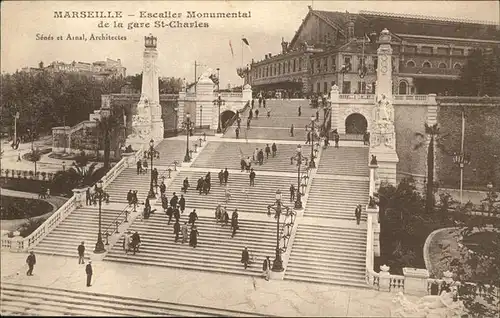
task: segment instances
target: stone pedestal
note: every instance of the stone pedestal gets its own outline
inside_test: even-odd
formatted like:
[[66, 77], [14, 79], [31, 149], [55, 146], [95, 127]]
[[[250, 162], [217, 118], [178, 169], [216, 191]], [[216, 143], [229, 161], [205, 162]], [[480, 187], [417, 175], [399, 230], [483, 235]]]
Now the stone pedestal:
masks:
[[378, 168], [378, 164], [373, 164], [371, 163], [368, 165], [370, 173], [369, 178], [369, 197], [373, 197], [374, 193], [377, 192], [376, 183], [376, 176], [377, 178], [376, 169]]
[[196, 113], [194, 117], [191, 117], [195, 127], [206, 126], [208, 125], [210, 129], [217, 129], [218, 121], [218, 105], [213, 102], [218, 96], [214, 93], [214, 89], [215, 85], [210, 78], [211, 73], [211, 69], [209, 69], [200, 76], [196, 85], [196, 106], [195, 111]]
[[[376, 158], [378, 163], [377, 176], [378, 181], [386, 181], [396, 186], [397, 163], [400, 161], [395, 150], [387, 147], [382, 146], [380, 147], [376, 147], [371, 149], [370, 154], [376, 156]], [[375, 186], [378, 184], [376, 179]]]
[[379, 206], [371, 207], [368, 204], [366, 207], [366, 211], [367, 215], [371, 215], [372, 224], [374, 233], [373, 238], [374, 239], [373, 244], [374, 244], [372, 248], [373, 248], [374, 254], [376, 256], [380, 256], [380, 233], [379, 212]]
[[250, 85], [249, 84], [245, 84], [242, 91], [242, 101], [245, 103], [252, 100], [252, 90]]
[[23, 250], [22, 242], [24, 239], [23, 237], [19, 236], [19, 232], [16, 231], [14, 234], [15, 236], [11, 240], [11, 246], [10, 251], [13, 252], [22, 252]]
[[342, 126], [339, 122], [340, 113], [339, 96], [339, 88], [336, 84], [331, 87], [330, 95], [331, 111], [331, 129], [332, 131], [336, 129], [339, 130]]
[[386, 265], [382, 265], [381, 267], [380, 265], [379, 280], [379, 290], [382, 291], [389, 292], [390, 290], [390, 271], [389, 273], [390, 267]]
[[410, 268], [405, 267], [403, 270], [403, 274], [405, 278], [404, 288], [405, 294], [420, 296], [424, 296], [428, 294], [427, 289], [428, 283], [429, 273], [426, 269], [422, 269]]

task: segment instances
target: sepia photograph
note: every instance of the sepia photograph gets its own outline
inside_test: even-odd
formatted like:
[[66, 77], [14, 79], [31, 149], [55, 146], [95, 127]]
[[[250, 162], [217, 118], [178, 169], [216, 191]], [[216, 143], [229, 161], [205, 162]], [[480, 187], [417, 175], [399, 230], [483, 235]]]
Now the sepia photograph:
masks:
[[500, 1], [472, 1], [200, 0], [192, 1], [5, 1], [1, 2], [0, 161], [0, 316], [363, 317], [500, 317]]

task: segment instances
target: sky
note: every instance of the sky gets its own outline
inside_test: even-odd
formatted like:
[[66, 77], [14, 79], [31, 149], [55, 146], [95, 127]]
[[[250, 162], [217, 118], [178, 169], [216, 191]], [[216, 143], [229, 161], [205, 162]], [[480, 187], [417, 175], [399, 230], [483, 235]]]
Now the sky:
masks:
[[[79, 61], [90, 62], [108, 59], [120, 59], [130, 75], [141, 72], [145, 36], [151, 33], [158, 38], [158, 64], [161, 76], [185, 77], [189, 83], [194, 80], [194, 63], [203, 64], [198, 69], [198, 74], [209, 68], [220, 68], [221, 86], [225, 87], [228, 83], [239, 85], [243, 82], [236, 73], [236, 68], [242, 65], [242, 52], [245, 65], [252, 59], [260, 60], [268, 53], [279, 54], [281, 38], [290, 41], [308, 12], [308, 4], [319, 10], [359, 12], [363, 10], [492, 21], [499, 24], [499, 1], [291, 1], [206, 1], [1, 1], [1, 71], [10, 73], [27, 66], [36, 67], [41, 60], [46, 65], [55, 60], [66, 62]], [[171, 21], [158, 18], [140, 18], [140, 11], [182, 13], [181, 19], [171, 19], [186, 22], [202, 21], [210, 23], [208, 28], [153, 28], [154, 21]], [[72, 19], [54, 18], [54, 11], [83, 11], [107, 11], [122, 11], [124, 16], [120, 19], [76, 18]], [[187, 19], [187, 11], [208, 12], [251, 12], [251, 18], [213, 19]], [[75, 36], [85, 34], [88, 39], [91, 34], [104, 34], [124, 36], [127, 40], [86, 41], [56, 40], [57, 35], [66, 38], [68, 34]], [[128, 29], [128, 23], [151, 23], [150, 27]], [[110, 28], [98, 28], [99, 21], [112, 23]], [[52, 36], [53, 40], [37, 40], [37, 35]], [[249, 41], [250, 49], [241, 46], [243, 36]], [[123, 22], [124, 28], [113, 27], [113, 21]], [[234, 55], [230, 51], [229, 40], [232, 44]]]

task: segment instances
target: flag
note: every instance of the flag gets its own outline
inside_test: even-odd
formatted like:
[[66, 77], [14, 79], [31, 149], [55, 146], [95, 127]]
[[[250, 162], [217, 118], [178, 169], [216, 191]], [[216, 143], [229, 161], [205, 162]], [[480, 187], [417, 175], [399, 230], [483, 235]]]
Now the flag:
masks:
[[234, 59], [234, 53], [232, 45], [231, 40], [229, 40], [229, 44], [231, 51], [232, 56]]
[[245, 43], [248, 47], [249, 45], [249, 43], [247, 39], [246, 38], [242, 38], [243, 43]]

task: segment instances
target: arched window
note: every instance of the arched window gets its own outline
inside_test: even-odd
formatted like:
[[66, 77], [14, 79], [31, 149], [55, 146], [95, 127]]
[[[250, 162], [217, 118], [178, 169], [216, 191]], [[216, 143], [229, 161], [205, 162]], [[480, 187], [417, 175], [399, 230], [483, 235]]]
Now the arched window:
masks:
[[414, 61], [411, 60], [407, 62], [406, 65], [408, 67], [415, 67], [416, 65]]
[[404, 95], [408, 94], [408, 83], [406, 81], [402, 80], [399, 84], [399, 93], [400, 95]]
[[462, 69], [462, 67], [460, 63], [455, 63], [454, 65], [454, 69], [459, 69], [457, 70]]
[[427, 62], [424, 62], [422, 66], [424, 67], [422, 68], [431, 68], [432, 67], [430, 62], [429, 61], [425, 61]]
[[439, 65], [439, 68], [444, 69], [448, 68], [446, 67], [448, 66], [444, 63], [442, 61]]

